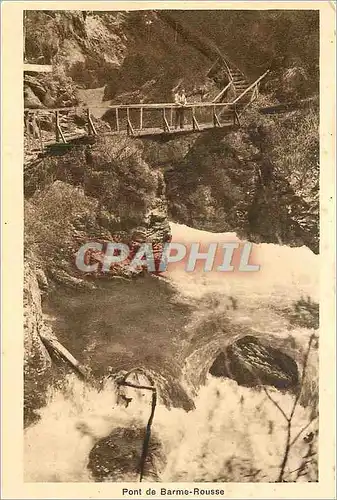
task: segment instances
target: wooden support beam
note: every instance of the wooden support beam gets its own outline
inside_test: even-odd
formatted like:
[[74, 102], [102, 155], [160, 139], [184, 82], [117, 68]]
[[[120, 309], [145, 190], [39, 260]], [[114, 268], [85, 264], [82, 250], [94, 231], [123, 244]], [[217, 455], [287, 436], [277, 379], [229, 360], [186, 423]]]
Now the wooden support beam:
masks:
[[93, 135], [97, 136], [98, 135], [94, 125], [91, 118], [90, 110], [88, 107], [86, 114], [87, 114], [88, 128], [88, 133], [89, 135]]
[[238, 107], [234, 106], [233, 115], [234, 126], [237, 122], [238, 126], [241, 126], [241, 124], [238, 112], [237, 113], [237, 108]]
[[216, 122], [215, 115], [216, 117], [215, 111], [215, 107], [213, 107], [213, 126], [216, 127]]
[[37, 124], [39, 133], [40, 147], [42, 153], [43, 151], [43, 141], [41, 127], [40, 120], [37, 120]]
[[170, 127], [166, 118], [165, 108], [163, 108], [162, 117], [163, 115], [163, 128], [165, 132], [170, 132]]
[[53, 69], [52, 65], [48, 65], [30, 64], [24, 63], [23, 67], [23, 71], [25, 72], [44, 73], [50, 73], [54, 70]]
[[119, 122], [119, 117], [118, 108], [115, 108], [116, 124], [116, 131], [118, 132], [120, 131]]
[[30, 151], [31, 147], [30, 129], [30, 113], [28, 112], [26, 112], [25, 118], [25, 122], [27, 137], [27, 141], [28, 151]]
[[217, 126], [221, 127], [221, 124], [218, 117], [216, 113], [216, 108], [217, 107], [213, 106], [213, 123], [214, 127], [218, 127]]
[[140, 111], [140, 118], [139, 129], [142, 130], [143, 126], [143, 109], [141, 106]]
[[56, 138], [56, 142], [60, 142], [60, 137], [62, 141], [64, 143], [66, 143], [67, 142], [60, 126], [60, 121], [59, 112], [57, 109], [55, 112], [55, 126]]
[[229, 87], [233, 85], [233, 83], [234, 82], [230, 81], [225, 88], [221, 90], [219, 94], [214, 98], [212, 102], [217, 102], [225, 93], [229, 88]]
[[173, 107], [171, 107], [170, 110], [170, 127], [173, 127]]
[[193, 130], [198, 130], [199, 132], [200, 128], [200, 127], [195, 116], [195, 108], [192, 108], [192, 122]]
[[55, 112], [55, 134], [56, 142], [59, 142], [60, 137], [59, 136], [59, 112], [57, 109]]
[[127, 135], [134, 135], [134, 131], [130, 118], [129, 112], [129, 108], [127, 108]]
[[262, 79], [271, 71], [269, 70], [268, 70], [262, 75], [254, 82], [241, 93], [233, 102], [234, 105], [237, 102], [245, 95], [254, 87], [258, 84], [259, 84]]

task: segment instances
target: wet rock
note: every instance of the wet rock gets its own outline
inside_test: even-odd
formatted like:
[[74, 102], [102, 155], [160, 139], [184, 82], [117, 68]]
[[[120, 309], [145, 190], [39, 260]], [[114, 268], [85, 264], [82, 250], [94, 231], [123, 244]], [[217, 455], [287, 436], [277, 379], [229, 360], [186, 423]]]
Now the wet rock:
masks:
[[24, 284], [24, 323], [25, 369], [28, 369], [33, 362], [35, 371], [40, 372], [45, 371], [50, 365], [50, 359], [44, 347], [40, 337], [41, 333], [46, 327], [43, 318], [41, 303], [41, 293], [37, 279], [42, 280], [42, 271], [39, 271], [39, 279], [37, 275], [28, 264], [25, 265]]
[[25, 75], [24, 80], [25, 85], [27, 85], [38, 98], [42, 103], [44, 99], [47, 91], [46, 87], [36, 78], [32, 76], [28, 75]]
[[209, 371], [210, 374], [217, 377], [227, 377], [236, 380], [238, 384], [251, 387], [259, 385], [268, 385], [273, 386], [279, 389], [293, 389], [297, 387], [299, 380], [298, 368], [296, 362], [289, 356], [282, 351], [266, 345], [253, 336], [246, 336], [231, 345], [217, 356]]
[[41, 294], [36, 273], [26, 262], [24, 276], [24, 348], [24, 420], [25, 426], [37, 420], [38, 416], [36, 410], [45, 404], [46, 400], [47, 381], [51, 368], [51, 360], [49, 355], [41, 340], [40, 334], [46, 330], [41, 304]]
[[45, 95], [43, 100], [43, 104], [48, 108], [50, 108], [55, 107], [56, 101], [56, 99], [52, 96], [50, 91], [48, 89]]
[[[139, 426], [131, 428], [117, 428], [113, 430], [109, 436], [99, 440], [92, 449], [89, 455], [89, 459], [88, 468], [97, 482], [132, 481], [139, 481], [139, 468], [141, 459], [143, 443], [145, 435], [145, 429]], [[162, 446], [157, 436], [153, 432], [151, 435], [144, 471], [144, 479], [158, 481], [158, 468], [163, 462], [163, 455]]]
[[43, 105], [39, 99], [34, 93], [30, 87], [26, 86], [25, 85], [24, 92], [24, 107], [27, 108], [35, 108], [33, 109], [43, 108]]

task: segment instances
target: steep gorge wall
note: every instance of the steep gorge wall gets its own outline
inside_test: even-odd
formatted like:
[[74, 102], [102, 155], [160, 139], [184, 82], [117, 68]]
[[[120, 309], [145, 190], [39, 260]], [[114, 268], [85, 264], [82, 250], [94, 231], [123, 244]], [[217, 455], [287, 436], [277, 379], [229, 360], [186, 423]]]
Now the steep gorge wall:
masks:
[[[26, 255], [41, 262], [47, 273], [60, 280], [62, 275], [78, 279], [83, 275], [75, 267], [75, 254], [82, 244], [92, 241], [100, 242], [117, 241], [136, 247], [143, 241], [150, 241], [155, 244], [162, 244], [170, 238], [164, 182], [162, 172], [151, 169], [142, 157], [141, 151], [132, 140], [111, 137], [98, 139], [94, 145], [77, 146], [58, 156], [47, 156], [30, 165], [25, 171], [26, 213]], [[128, 275], [134, 271], [126, 266], [117, 272]]]
[[41, 339], [41, 335], [51, 335], [51, 331], [47, 326], [44, 320], [41, 302], [41, 294], [45, 277], [41, 269], [35, 268], [26, 262], [24, 270], [24, 288], [23, 292], [24, 312], [24, 410], [25, 408], [24, 418], [25, 424], [29, 424], [38, 418], [35, 411], [46, 403], [46, 393], [48, 385], [47, 379], [51, 374], [51, 359]]
[[82, 98], [77, 89], [93, 89], [105, 86], [104, 99], [127, 102], [160, 102], [172, 100], [172, 90], [179, 82], [183, 82], [190, 93], [207, 82], [206, 73], [213, 62], [187, 43], [175, 43], [175, 31], [159, 18], [154, 11], [109, 12], [51, 11], [28, 12], [26, 19], [26, 56], [29, 61], [53, 65], [53, 74], [41, 75], [25, 75], [25, 94], [26, 106], [38, 107], [45, 106], [69, 106]]
[[[56, 284], [75, 290], [99, 286], [100, 275], [86, 276], [75, 267], [75, 255], [82, 244], [91, 241], [103, 242], [120, 241], [136, 247], [144, 240], [159, 245], [170, 239], [169, 219], [197, 228], [213, 232], [233, 231], [252, 241], [280, 242], [284, 244], [298, 246], [305, 244], [314, 251], [318, 252], [318, 129], [316, 110], [307, 110], [266, 119], [253, 110], [241, 129], [228, 131], [214, 129], [208, 132], [172, 137], [164, 142], [159, 138], [153, 141], [116, 137], [98, 138], [94, 144], [71, 146], [66, 149], [59, 148], [58, 155], [42, 157], [25, 169], [25, 356], [25, 407], [28, 424], [36, 418], [35, 409], [44, 404], [45, 393], [36, 391], [36, 387], [47, 389], [50, 370], [50, 358], [41, 340], [41, 335], [52, 335], [44, 320], [40, 297], [53, 290]], [[127, 266], [117, 267], [106, 278], [131, 278], [138, 275]], [[285, 133], [288, 139], [287, 144], [283, 140]]]
[[199, 134], [173, 139], [161, 144], [145, 142], [144, 153], [148, 163], [163, 167], [170, 220], [212, 232], [236, 232], [242, 237], [254, 242], [266, 242], [297, 246], [307, 245], [316, 254], [319, 250], [319, 118], [316, 106], [306, 109], [268, 116], [260, 114], [258, 102], [241, 117], [242, 127], [238, 129], [215, 129]]
[[[170, 238], [169, 219], [200, 229], [215, 232], [233, 231], [252, 241], [274, 242], [297, 246], [305, 244], [318, 253], [318, 110], [310, 110], [288, 113], [280, 117], [261, 117], [256, 107], [243, 120], [243, 128], [226, 132], [219, 130], [156, 142], [139, 141], [117, 138], [99, 139], [93, 146], [78, 146], [52, 157], [40, 158], [25, 170], [26, 215], [25, 254], [26, 259], [25, 280], [25, 404], [29, 421], [36, 419], [35, 409], [45, 403], [40, 388], [47, 389], [50, 370], [50, 359], [40, 339], [40, 333], [48, 333], [41, 308], [41, 296], [57, 283], [76, 289], [86, 286], [95, 286], [95, 279], [85, 279], [74, 266], [74, 256], [80, 245], [90, 240], [103, 242], [115, 239], [130, 244], [138, 244], [142, 241], [162, 243]], [[26, 76], [26, 93], [37, 107], [72, 105], [78, 101], [78, 87], [94, 88], [105, 84], [105, 98], [121, 102], [170, 100], [172, 88], [181, 80], [190, 92], [204, 83], [210, 60], [185, 43], [174, 43], [174, 32], [169, 30], [166, 38], [162, 36], [162, 25], [152, 13], [148, 19], [141, 13], [102, 14], [74, 12], [48, 13], [41, 11], [34, 15], [27, 34], [28, 46], [27, 55], [39, 62], [54, 63], [55, 73], [41, 77]], [[115, 275], [129, 278], [135, 274], [126, 267], [117, 270]], [[247, 50], [241, 47], [239, 64], [249, 57]], [[289, 95], [294, 95], [293, 87], [291, 83]], [[150, 30], [146, 20], [152, 21]]]
[[25, 423], [29, 424], [38, 418], [36, 410], [45, 404], [47, 389], [57, 375], [51, 366], [51, 360], [41, 338], [53, 336], [53, 332], [47, 324], [43, 313], [42, 302], [58, 285], [74, 290], [99, 287], [99, 279], [125, 278], [130, 279], [143, 271], [129, 266], [129, 261], [120, 266], [114, 266], [113, 273], [86, 275], [75, 266], [75, 256], [81, 245], [92, 241], [102, 243], [116, 241], [128, 244], [135, 251], [144, 240], [159, 245], [170, 239], [170, 229], [168, 221], [163, 177], [160, 171], [153, 171], [142, 158], [139, 149], [131, 141], [111, 138], [97, 141], [93, 146], [78, 146], [57, 156], [47, 156], [32, 163], [25, 171], [25, 284], [24, 292], [25, 330]]
[[89, 11], [27, 11], [25, 18], [25, 57], [29, 62], [53, 65], [53, 74], [41, 75], [25, 75], [25, 104], [33, 107], [50, 106], [69, 106], [81, 99], [78, 90], [105, 87], [104, 99], [119, 102], [156, 102], [171, 101], [172, 89], [181, 82], [192, 100], [199, 100], [201, 95], [210, 101], [219, 90], [215, 82], [207, 78], [207, 74], [219, 52], [246, 73], [248, 80], [253, 81], [267, 69], [272, 69], [268, 82], [262, 84], [278, 98], [311, 95], [318, 92], [319, 72], [319, 20], [317, 11], [184, 11], [111, 11], [107, 12]]
[[[170, 235], [168, 219], [197, 228], [213, 232], [234, 231], [244, 238], [257, 242], [270, 242], [297, 246], [306, 245], [317, 253], [319, 245], [318, 219], [319, 169], [318, 116], [315, 107], [269, 117], [261, 115], [256, 107], [245, 114], [241, 129], [216, 129], [206, 132], [154, 140], [114, 137], [97, 139], [94, 145], [72, 146], [60, 155], [43, 157], [25, 169], [25, 192], [27, 199], [27, 253], [31, 247], [34, 255], [40, 255], [43, 262], [50, 261], [50, 272], [60, 274], [61, 267], [68, 274], [76, 276], [73, 266], [74, 256], [80, 244], [91, 238], [100, 241], [108, 241], [115, 238], [130, 244], [134, 237], [158, 243], [168, 242]], [[52, 236], [56, 226], [58, 234], [56, 241]], [[44, 244], [36, 244], [36, 240], [43, 240]]]

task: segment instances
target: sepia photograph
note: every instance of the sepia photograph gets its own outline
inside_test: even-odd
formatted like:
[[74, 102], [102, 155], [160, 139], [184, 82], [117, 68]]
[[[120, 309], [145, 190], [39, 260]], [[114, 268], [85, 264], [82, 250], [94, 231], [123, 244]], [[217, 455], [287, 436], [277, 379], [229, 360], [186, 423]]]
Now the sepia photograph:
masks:
[[25, 481], [35, 482], [141, 482], [314, 482], [318, 480], [318, 375], [319, 311], [318, 284], [319, 216], [319, 12], [314, 10], [262, 11], [236, 10], [24, 11], [24, 122], [25, 270], [24, 293], [25, 325], [24, 403]]
[[23, 149], [23, 323], [23, 479], [25, 483], [119, 483], [122, 497], [225, 497], [228, 483], [318, 483], [320, 462], [325, 450], [319, 449], [320, 379], [319, 375], [321, 242], [320, 45], [320, 10], [316, 8], [265, 8], [187, 8], [187, 2], [173, 9], [138, 7], [103, 10], [80, 10], [51, 9], [45, 1], [46, 10], [29, 8], [22, 11], [21, 134]]

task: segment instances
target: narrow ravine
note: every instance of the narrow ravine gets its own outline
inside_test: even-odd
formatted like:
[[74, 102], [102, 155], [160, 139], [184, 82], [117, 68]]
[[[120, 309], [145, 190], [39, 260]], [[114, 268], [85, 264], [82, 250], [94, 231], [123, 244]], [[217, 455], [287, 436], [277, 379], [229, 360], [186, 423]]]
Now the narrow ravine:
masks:
[[[277, 409], [261, 390], [240, 386], [234, 381], [213, 377], [207, 373], [219, 350], [245, 334], [250, 333], [293, 356], [299, 366], [312, 330], [294, 325], [291, 321], [292, 306], [302, 297], [317, 301], [317, 269], [318, 257], [305, 247], [295, 249], [265, 244], [257, 247], [254, 257], [261, 265], [261, 271], [245, 277], [236, 272], [229, 276], [196, 272], [189, 274], [175, 268], [163, 278], [148, 278], [132, 284], [110, 284], [95, 292], [77, 292], [48, 299], [47, 311], [55, 333], [85, 363], [90, 365], [97, 376], [107, 375], [109, 368], [115, 371], [141, 366], [155, 376], [160, 398], [153, 425], [153, 449], [148, 459], [147, 479], [163, 481], [222, 481], [224, 473], [227, 480], [274, 481], [284, 444], [285, 423]], [[93, 481], [98, 478], [109, 481], [136, 481], [143, 432], [150, 410], [150, 396], [145, 392], [127, 388], [127, 397], [132, 399], [127, 408], [118, 404], [116, 390], [108, 380], [100, 390], [90, 387], [71, 376], [61, 390], [50, 388], [48, 404], [40, 410], [41, 420], [25, 431], [26, 481]], [[174, 241], [193, 242], [197, 236], [205, 245], [216, 238], [223, 241], [234, 240], [234, 234], [213, 234], [171, 224]], [[296, 411], [294, 429], [300, 430], [310, 418], [310, 406], [306, 400]], [[303, 455], [306, 443], [301, 439], [292, 451], [287, 471], [295, 470]], [[99, 440], [110, 436], [113, 444], [94, 458], [90, 452]], [[270, 389], [285, 411], [291, 407], [292, 395]], [[258, 466], [262, 460], [266, 465], [261, 472]], [[119, 332], [121, 319], [123, 318], [123, 334]], [[314, 372], [309, 383], [314, 384]], [[117, 445], [121, 438], [124, 445]]]

